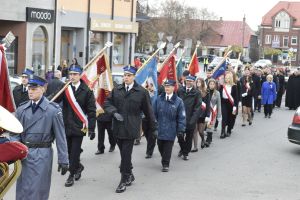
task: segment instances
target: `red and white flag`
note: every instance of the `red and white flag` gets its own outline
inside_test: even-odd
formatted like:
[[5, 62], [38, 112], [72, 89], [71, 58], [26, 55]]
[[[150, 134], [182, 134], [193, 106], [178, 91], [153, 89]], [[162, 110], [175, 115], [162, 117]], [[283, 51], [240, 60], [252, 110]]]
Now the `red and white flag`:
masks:
[[[169, 80], [175, 80], [177, 82], [176, 66], [175, 55], [171, 55], [165, 63], [163, 67], [162, 67], [158, 77], [158, 84], [161, 85], [168, 79]], [[177, 83], [175, 89], [175, 91], [177, 87]]]
[[11, 112], [15, 112], [15, 106], [10, 85], [9, 75], [8, 70], [7, 62], [6, 60], [4, 46], [2, 45], [0, 45], [0, 105], [7, 109], [7, 110]]
[[88, 66], [87, 66], [85, 71], [83, 73], [81, 79], [88, 85], [91, 90], [93, 90], [95, 96], [96, 102], [97, 115], [101, 114], [99, 113], [104, 113], [103, 106], [105, 100], [108, 95], [109, 95], [113, 88], [113, 83], [109, 65], [108, 66], [107, 58], [106, 54], [103, 53]]
[[195, 49], [195, 51], [190, 62], [189, 66], [188, 70], [189, 68], [190, 75], [195, 76], [199, 71], [199, 65], [197, 56], [197, 52]]

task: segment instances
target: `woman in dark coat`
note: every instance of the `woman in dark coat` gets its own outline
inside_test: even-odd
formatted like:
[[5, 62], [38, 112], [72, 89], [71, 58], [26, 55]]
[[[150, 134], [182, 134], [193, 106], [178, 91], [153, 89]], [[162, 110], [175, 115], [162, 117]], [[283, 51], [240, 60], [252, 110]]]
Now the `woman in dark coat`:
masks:
[[266, 78], [268, 80], [264, 82], [261, 89], [262, 103], [264, 106], [264, 110], [265, 118], [270, 118], [272, 113], [273, 105], [273, 104], [277, 97], [276, 86], [276, 85], [273, 81], [273, 76], [269, 74]]
[[245, 70], [245, 75], [241, 80], [241, 87], [242, 111], [242, 115], [243, 121], [242, 126], [246, 126], [246, 122], [248, 121], [250, 126], [251, 124], [252, 126], [252, 118], [251, 111], [253, 104], [253, 99], [254, 89], [255, 91], [254, 83], [251, 76], [250, 75], [248, 69], [246, 72]]
[[[233, 80], [233, 76], [231, 72], [226, 72], [225, 77], [224, 84], [220, 86], [220, 90], [222, 113], [222, 129], [220, 138], [222, 139], [230, 136], [234, 121], [235, 115], [237, 114], [238, 104], [238, 91], [237, 87], [234, 83]], [[225, 133], [225, 130], [227, 126], [227, 133]]]

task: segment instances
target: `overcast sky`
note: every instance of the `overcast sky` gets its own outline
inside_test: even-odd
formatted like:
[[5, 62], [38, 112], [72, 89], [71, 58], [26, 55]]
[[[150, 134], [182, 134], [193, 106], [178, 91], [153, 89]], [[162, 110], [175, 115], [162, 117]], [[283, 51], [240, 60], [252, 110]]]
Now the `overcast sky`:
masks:
[[[210, 12], [214, 12], [218, 17], [222, 17], [224, 21], [225, 20], [242, 20], [245, 13], [247, 24], [255, 31], [257, 30], [257, 26], [260, 25], [262, 18], [271, 8], [277, 4], [278, 0], [180, 0], [185, 2], [187, 5], [194, 6], [200, 8], [207, 8]], [[148, 0], [150, 5], [156, 5], [160, 2], [166, 0]], [[291, 1], [298, 1], [296, 0], [288, 0]]]

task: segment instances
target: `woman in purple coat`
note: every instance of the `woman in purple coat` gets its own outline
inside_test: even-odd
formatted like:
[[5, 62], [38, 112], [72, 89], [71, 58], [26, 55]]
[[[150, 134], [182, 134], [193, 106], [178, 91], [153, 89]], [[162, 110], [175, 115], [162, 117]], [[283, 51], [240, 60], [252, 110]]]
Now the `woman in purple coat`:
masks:
[[276, 85], [273, 81], [273, 76], [269, 74], [266, 78], [266, 80], [263, 84], [261, 90], [261, 95], [262, 99], [261, 101], [264, 106], [264, 110], [265, 118], [270, 118], [272, 113], [273, 106], [272, 106], [274, 101], [276, 100], [277, 94], [276, 89]]

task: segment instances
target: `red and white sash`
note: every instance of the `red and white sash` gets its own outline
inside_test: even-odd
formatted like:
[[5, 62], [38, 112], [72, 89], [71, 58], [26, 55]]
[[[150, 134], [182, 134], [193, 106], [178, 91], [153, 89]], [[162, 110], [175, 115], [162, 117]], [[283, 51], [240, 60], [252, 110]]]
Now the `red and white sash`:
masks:
[[71, 87], [71, 85], [69, 85], [65, 92], [67, 99], [73, 110], [76, 114], [76, 115], [80, 120], [83, 124], [83, 128], [82, 131], [85, 132], [87, 131], [88, 126], [88, 122], [87, 118], [82, 109], [76, 100], [75, 96], [74, 95], [73, 91]]
[[201, 108], [204, 112], [206, 109], [206, 103], [202, 101]]
[[210, 118], [210, 123], [212, 126], [214, 121], [215, 121], [217, 114], [217, 105], [216, 105], [213, 107], [211, 103], [210, 108], [211, 113]]
[[230, 95], [227, 90], [225, 84], [223, 87], [223, 91], [224, 90], [226, 95], [232, 106], [234, 106], [234, 100], [232, 96], [231, 97], [231, 93]]

